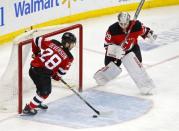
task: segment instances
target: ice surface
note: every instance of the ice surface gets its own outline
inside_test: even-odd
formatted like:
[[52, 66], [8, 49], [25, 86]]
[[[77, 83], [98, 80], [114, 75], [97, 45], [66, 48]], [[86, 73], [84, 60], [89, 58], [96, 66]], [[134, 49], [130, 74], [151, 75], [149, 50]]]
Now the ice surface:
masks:
[[[143, 42], [149, 44], [154, 44], [154, 48], [142, 50], [143, 58], [143, 63], [146, 68], [149, 74], [154, 81], [157, 87], [156, 92], [153, 96], [141, 96], [137, 88], [131, 79], [127, 74], [123, 67], [123, 73], [115, 80], [109, 83], [104, 87], [94, 87], [96, 86], [95, 82], [92, 77], [97, 70], [103, 66], [104, 52], [103, 45], [105, 33], [109, 25], [116, 21], [116, 14], [108, 16], [101, 17], [85, 20], [78, 22], [83, 24], [84, 28], [84, 89], [92, 88], [96, 88], [101, 91], [109, 92], [127, 96], [132, 96], [145, 99], [153, 102], [153, 106], [151, 110], [144, 115], [135, 119], [118, 124], [99, 127], [89, 128], [84, 128], [79, 130], [98, 131], [107, 131], [111, 130], [116, 131], [162, 131], [179, 131], [179, 67], [179, 18], [178, 20], [179, 13], [179, 6], [172, 6], [170, 7], [166, 7], [146, 10], [142, 10], [139, 19], [146, 25], [150, 27], [159, 35], [158, 39], [155, 43], [151, 43]], [[51, 130], [55, 131], [59, 130], [68, 131], [75, 130], [77, 129], [70, 128], [55, 124], [55, 125], [28, 120], [25, 120], [11, 114], [5, 113], [0, 113], [0, 131], [37, 131], [41, 130], [46, 131]], [[2, 73], [6, 66], [8, 61], [7, 61], [11, 49], [11, 45], [5, 45], [0, 47], [0, 60], [1, 58], [0, 69], [1, 67], [0, 73]], [[49, 100], [54, 96], [53, 92]], [[59, 96], [63, 96], [59, 91]], [[142, 39], [139, 43], [143, 43]], [[143, 45], [143, 49], [147, 47]], [[129, 13], [134, 14], [134, 11]], [[118, 102], [116, 99], [116, 106]], [[110, 104], [108, 101], [106, 105]], [[67, 90], [66, 92], [71, 92]]]
[[39, 122], [53, 124], [67, 127], [76, 128], [88, 128], [106, 126], [117, 124], [139, 117], [143, 115], [151, 109], [153, 104], [151, 100], [143, 99], [135, 97], [123, 95], [107, 92], [95, 90], [85, 90], [81, 95], [82, 97], [87, 100], [87, 102], [91, 104], [94, 108], [103, 113], [109, 113], [105, 115], [99, 115], [99, 117], [95, 119], [92, 116], [97, 114], [90, 108], [80, 99], [75, 95], [73, 95], [59, 99], [49, 104], [48, 103], [49, 108], [47, 111], [41, 110], [40, 109], [37, 115], [32, 117], [26, 116], [21, 116], [20, 118]]

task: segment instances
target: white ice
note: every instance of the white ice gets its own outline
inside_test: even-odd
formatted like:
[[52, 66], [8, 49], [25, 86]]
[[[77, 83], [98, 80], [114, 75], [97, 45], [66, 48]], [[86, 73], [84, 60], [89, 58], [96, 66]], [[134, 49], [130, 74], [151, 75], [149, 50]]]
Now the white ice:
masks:
[[[142, 116], [138, 118], [122, 123], [114, 125], [102, 127], [81, 129], [78, 130], [99, 131], [107, 131], [111, 130], [116, 131], [155, 131], [153, 130], [162, 131], [178, 131], [179, 129], [179, 70], [178, 66], [179, 66], [179, 18], [178, 20], [179, 12], [179, 6], [170, 6], [172, 7], [167, 7], [144, 10], [142, 10], [140, 15], [138, 19], [148, 26], [152, 28], [158, 35], [158, 40], [152, 44], [157, 45], [160, 47], [147, 51], [142, 50], [143, 58], [143, 63], [147, 70], [147, 71], [156, 84], [156, 91], [154, 95], [150, 96], [143, 96], [139, 94], [139, 91], [131, 79], [127, 74], [127, 73], [123, 68], [123, 72], [121, 76], [115, 80], [109, 83], [104, 87], [98, 87], [98, 90], [100, 90], [122, 94], [142, 98], [148, 99], [153, 101], [153, 108], [148, 112]], [[76, 23], [82, 23], [84, 27], [84, 89], [91, 88], [95, 88], [96, 84], [92, 77], [97, 70], [103, 66], [104, 56], [104, 52], [103, 45], [105, 33], [109, 25], [116, 21], [116, 14], [113, 15], [84, 20]], [[55, 131], [59, 130], [68, 131], [74, 130], [76, 129], [64, 127], [56, 125], [52, 125], [47, 123], [40, 123], [32, 121], [24, 120], [15, 117], [11, 114], [5, 113], [0, 113], [0, 131], [37, 131], [41, 130], [46, 131], [51, 130]], [[2, 74], [4, 69], [7, 64], [7, 60], [9, 57], [11, 49], [11, 44], [0, 46], [0, 58], [2, 62], [0, 64], [0, 73]], [[144, 44], [148, 44], [150, 43], [145, 41]], [[130, 12], [132, 16], [135, 12]], [[139, 43], [143, 42], [141, 39]]]

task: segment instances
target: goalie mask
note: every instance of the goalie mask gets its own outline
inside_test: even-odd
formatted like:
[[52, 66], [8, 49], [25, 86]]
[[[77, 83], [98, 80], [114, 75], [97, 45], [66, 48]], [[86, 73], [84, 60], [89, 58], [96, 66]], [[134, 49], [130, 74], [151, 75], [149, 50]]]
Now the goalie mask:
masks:
[[69, 49], [70, 51], [76, 44], [76, 39], [75, 35], [69, 32], [67, 32], [63, 34], [62, 37], [62, 43], [64, 46], [65, 47]]
[[128, 26], [130, 21], [130, 17], [129, 13], [125, 12], [122, 12], [118, 14], [118, 21], [121, 28], [126, 29]]

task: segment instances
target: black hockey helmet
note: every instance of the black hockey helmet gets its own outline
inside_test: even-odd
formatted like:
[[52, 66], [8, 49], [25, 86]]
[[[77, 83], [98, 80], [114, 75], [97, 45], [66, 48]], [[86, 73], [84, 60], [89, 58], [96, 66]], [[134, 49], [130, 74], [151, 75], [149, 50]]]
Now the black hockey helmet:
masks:
[[69, 32], [65, 32], [62, 36], [62, 44], [71, 43], [76, 43], [76, 39], [75, 35]]

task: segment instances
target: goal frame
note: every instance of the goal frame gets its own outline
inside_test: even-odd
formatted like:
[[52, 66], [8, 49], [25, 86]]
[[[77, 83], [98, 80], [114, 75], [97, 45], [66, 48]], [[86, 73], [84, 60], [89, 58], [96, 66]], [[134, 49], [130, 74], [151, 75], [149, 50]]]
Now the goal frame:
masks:
[[[83, 28], [82, 24], [77, 24], [73, 25], [70, 26], [66, 27], [65, 27], [56, 31], [53, 31], [47, 34], [42, 35], [44, 38], [53, 36], [54, 35], [75, 29], [79, 29], [79, 89], [78, 87], [79, 92], [82, 92], [83, 82]], [[32, 38], [30, 39], [19, 42], [18, 47], [18, 112], [19, 114], [22, 113], [23, 97], [23, 60], [22, 62], [23, 54], [23, 46], [29, 44], [30, 42], [31, 44], [33, 40]]]

